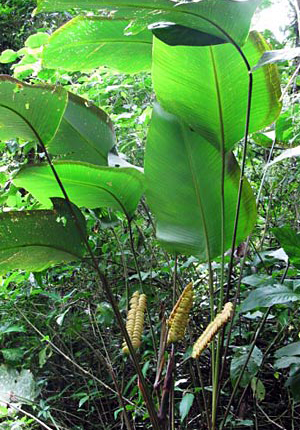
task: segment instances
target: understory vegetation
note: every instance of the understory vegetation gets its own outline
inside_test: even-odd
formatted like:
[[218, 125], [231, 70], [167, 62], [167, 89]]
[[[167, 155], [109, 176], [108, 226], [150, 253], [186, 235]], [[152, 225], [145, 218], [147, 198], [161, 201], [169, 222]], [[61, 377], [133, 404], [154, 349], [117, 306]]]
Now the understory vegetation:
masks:
[[300, 127], [299, 90], [299, 0], [286, 2], [290, 23], [277, 37], [268, 28], [261, 34], [251, 28], [251, 23], [276, 0], [223, 0], [181, 1], [169, 0], [36, 0], [3, 0], [0, 9], [0, 183], [0, 429], [104, 430], [121, 429], [277, 429], [292, 430], [300, 429], [300, 333], [299, 329], [300, 275], [299, 140]]

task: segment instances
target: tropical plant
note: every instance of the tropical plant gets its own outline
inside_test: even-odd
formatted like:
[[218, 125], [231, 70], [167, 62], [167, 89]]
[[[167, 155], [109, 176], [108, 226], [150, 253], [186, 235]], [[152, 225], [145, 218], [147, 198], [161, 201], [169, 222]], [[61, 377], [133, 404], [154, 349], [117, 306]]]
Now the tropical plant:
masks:
[[[259, 1], [207, 0], [200, 1], [144, 0], [100, 0], [96, 1], [38, 0], [37, 12], [64, 11], [73, 8], [79, 15], [49, 36], [36, 35], [38, 53], [28, 64], [41, 60], [44, 70], [59, 69], [73, 73], [91, 71], [100, 66], [106, 66], [123, 73], [134, 73], [150, 70], [156, 99], [148, 132], [143, 169], [125, 162], [116, 152], [117, 143], [112, 122], [103, 110], [63, 88], [49, 85], [30, 85], [4, 75], [0, 81], [0, 109], [1, 119], [0, 138], [4, 141], [15, 139], [34, 142], [33, 151], [42, 152], [46, 162], [29, 162], [10, 175], [13, 186], [26, 191], [35, 209], [2, 212], [0, 219], [0, 273], [4, 274], [16, 268], [34, 272], [43, 271], [55, 264], [84, 259], [90, 261], [117, 321], [138, 377], [138, 383], [153, 429], [175, 424], [171, 390], [174, 383], [175, 349], [172, 345], [161, 391], [157, 396], [158, 408], [151, 395], [130, 334], [126, 328], [117, 302], [86, 231], [86, 213], [110, 208], [126, 223], [130, 232], [130, 242], [141, 287], [142, 281], [132, 236], [132, 225], [139, 203], [156, 218], [156, 238], [161, 246], [174, 255], [196, 256], [196, 261], [207, 265], [211, 328], [216, 326], [214, 318], [231, 296], [235, 297], [233, 313], [236, 309], [238, 293], [231, 288], [235, 249], [251, 234], [257, 219], [255, 197], [245, 174], [246, 159], [249, 135], [265, 128], [276, 120], [282, 110], [279, 76], [275, 63], [279, 56], [263, 57], [269, 46], [260, 34], [249, 31], [251, 19]], [[231, 379], [234, 387], [224, 415], [217, 415], [233, 320], [228, 331], [220, 332], [216, 343], [212, 337], [231, 315], [231, 308], [210, 337], [210, 362], [212, 391], [211, 411], [197, 362], [208, 429], [225, 428], [235, 392], [251, 383], [255, 394], [262, 391], [258, 371], [264, 357], [256, 345], [259, 329], [250, 345], [237, 349], [231, 364]], [[285, 284], [283, 279], [280, 285], [256, 288], [241, 305], [240, 313], [300, 299], [296, 288]], [[163, 320], [155, 389], [159, 393], [166, 347], [167, 328]], [[180, 404], [181, 421], [185, 420], [193, 404], [195, 394], [186, 392]], [[132, 428], [122, 392], [115, 377], [113, 378], [127, 428]], [[219, 280], [215, 281], [212, 262], [219, 257]], [[240, 167], [235, 149], [241, 140], [243, 147]], [[299, 381], [299, 369], [291, 383], [293, 393]], [[224, 257], [227, 249], [231, 249], [229, 261]], [[155, 346], [154, 330], [151, 325], [152, 340]], [[249, 239], [243, 252], [246, 256]], [[90, 397], [84, 396], [81, 405]], [[261, 322], [266, 322], [268, 311]], [[278, 230], [275, 235], [281, 243]]]

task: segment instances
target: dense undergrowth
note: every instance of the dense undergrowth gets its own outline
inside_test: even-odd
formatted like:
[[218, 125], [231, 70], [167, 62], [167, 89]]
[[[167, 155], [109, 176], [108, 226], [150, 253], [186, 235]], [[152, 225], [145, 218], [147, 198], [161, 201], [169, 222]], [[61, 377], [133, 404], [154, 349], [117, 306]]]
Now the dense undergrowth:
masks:
[[[90, 258], [87, 254], [81, 261], [53, 267], [39, 272], [12, 271], [0, 277], [0, 345], [1, 377], [8, 380], [0, 390], [0, 429], [126, 429], [125, 407], [132, 429], [152, 428], [142, 391], [131, 358], [122, 353], [123, 337], [108, 298], [90, 264]], [[215, 300], [220, 292], [220, 279], [224, 280], [226, 301], [237, 301], [237, 310], [232, 321], [220, 335], [225, 337], [221, 370], [217, 428], [221, 428], [222, 418], [227, 417], [223, 428], [296, 429], [300, 427], [299, 393], [299, 283], [299, 165], [296, 158], [289, 158], [265, 170], [265, 165], [285, 149], [297, 146], [299, 117], [296, 75], [290, 82], [297, 65], [296, 60], [279, 64], [282, 87], [285, 91], [283, 110], [276, 123], [263, 132], [254, 133], [250, 138], [247, 155], [246, 174], [258, 200], [258, 217], [245, 254], [245, 241], [235, 250], [230, 286], [221, 275], [223, 261], [219, 256], [212, 261]], [[109, 285], [125, 322], [130, 297], [136, 289], [146, 294], [148, 302], [141, 347], [138, 353], [138, 358], [155, 406], [158, 411], [162, 394], [161, 390], [166, 370], [164, 365], [157, 390], [153, 388], [159, 362], [159, 342], [163, 323], [186, 284], [194, 281], [194, 302], [185, 339], [175, 347], [175, 365], [169, 405], [170, 429], [208, 429], [207, 414], [211, 407], [212, 378], [210, 349], [205, 350], [198, 361], [190, 359], [191, 349], [195, 341], [211, 320], [209, 293], [209, 265], [193, 256], [176, 255], [162, 248], [155, 237], [155, 218], [143, 196], [130, 222], [123, 213], [105, 208], [83, 209], [87, 224], [88, 240], [97, 262]], [[90, 73], [71, 72], [40, 68], [40, 52], [30, 53], [25, 41], [25, 51], [14, 59], [16, 68], [4, 70], [25, 82], [61, 85], [104, 110], [113, 121], [118, 143], [114, 149], [132, 164], [143, 168], [145, 145], [154, 97], [150, 73], [121, 74], [102, 67]], [[39, 204], [25, 189], [14, 185], [10, 179], [24, 165], [45, 160], [45, 153], [32, 142], [20, 139], [0, 140], [0, 203], [3, 214], [10, 210], [39, 209]], [[31, 32], [48, 33], [65, 21], [66, 15], [43, 15], [43, 29], [37, 22]], [[8, 36], [4, 48], [17, 50], [24, 46], [20, 33], [20, 39], [10, 46]], [[8, 400], [4, 389], [16, 379], [24, 389], [14, 387]], [[291, 32], [283, 43], [281, 47], [295, 43], [295, 33]], [[236, 158], [241, 162], [243, 146], [240, 142], [235, 149]], [[224, 263], [226, 276], [230, 262], [230, 252], [226, 252]], [[280, 348], [297, 343], [298, 350], [286, 352]], [[166, 364], [174, 349], [170, 345], [164, 353]], [[0, 10], [0, 16], [5, 19], [10, 11], [5, 5]], [[30, 378], [22, 382], [23, 369], [30, 370]], [[269, 288], [284, 288], [280, 297]], [[6, 2], [8, 8], [17, 9], [17, 2]], [[233, 391], [242, 369], [242, 377]], [[11, 370], [18, 372], [9, 379]], [[11, 29], [7, 23], [7, 36]]]

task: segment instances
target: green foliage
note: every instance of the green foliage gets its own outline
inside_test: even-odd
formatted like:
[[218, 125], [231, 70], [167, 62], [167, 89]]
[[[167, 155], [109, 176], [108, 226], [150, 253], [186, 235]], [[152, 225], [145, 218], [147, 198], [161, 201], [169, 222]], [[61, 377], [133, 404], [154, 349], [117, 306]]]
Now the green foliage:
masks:
[[48, 45], [44, 51], [43, 56], [43, 63], [45, 67], [54, 68], [62, 68], [65, 70], [74, 71], [81, 70], [82, 72], [92, 70], [102, 65], [108, 66], [121, 72], [128, 73], [132, 73], [151, 69], [152, 36], [150, 32], [146, 30], [132, 35], [125, 34], [129, 21], [118, 21], [106, 20], [102, 18], [91, 18], [79, 16], [75, 18], [54, 33], [51, 37]]
[[[231, 362], [230, 369], [230, 375], [233, 386], [237, 382], [240, 372], [243, 367], [248, 359], [248, 354], [251, 346], [244, 346], [242, 347], [236, 347], [234, 355]], [[262, 352], [259, 348], [255, 346], [248, 362], [246, 366], [246, 369], [240, 382], [241, 387], [247, 386], [248, 384], [257, 373], [261, 365], [263, 356]]]
[[[228, 33], [232, 39], [239, 44], [243, 44], [247, 36], [251, 18], [260, 0], [248, 0], [241, 2], [235, 2], [224, 0], [220, 3], [219, 0], [208, 0], [192, 2], [175, 2], [168, 0], [157, 0], [154, 2], [151, 0], [102, 0], [91, 2], [88, 0], [82, 0], [76, 1], [76, 5], [72, 0], [38, 0], [37, 12], [64, 11], [74, 7], [78, 10], [89, 10], [96, 11], [102, 8], [113, 14], [114, 18], [119, 19], [135, 20], [131, 28], [138, 32], [148, 26], [152, 29], [156, 29], [162, 27], [167, 27], [171, 24], [171, 31], [173, 24], [178, 24], [202, 32], [201, 37], [205, 39], [207, 44], [216, 42], [215, 36], [227, 42], [228, 38], [224, 32]], [[182, 43], [181, 33], [183, 29], [179, 27], [178, 36], [179, 43]], [[232, 16], [235, 16], [235, 20], [232, 20]], [[211, 24], [216, 23], [218, 27]], [[174, 44], [173, 35], [172, 40]]]
[[[150, 207], [158, 220], [157, 231], [157, 237], [167, 248], [181, 253], [198, 255], [202, 260], [218, 256], [221, 252], [221, 192], [220, 188], [222, 161], [219, 151], [204, 138], [190, 129], [181, 119], [164, 111], [159, 105], [155, 106], [148, 137], [145, 158], [146, 194]], [[226, 157], [226, 163], [224, 183], [225, 205], [225, 249], [230, 248], [235, 215], [235, 204], [238, 192], [239, 170], [238, 166], [233, 155], [229, 153]], [[241, 213], [239, 220], [238, 243], [250, 233], [256, 218], [255, 202], [249, 185], [245, 182]]]
[[[28, 84], [5, 76], [0, 79], [0, 202], [3, 212], [0, 216], [0, 308], [0, 358], [4, 369], [18, 377], [31, 368], [34, 393], [23, 408], [52, 428], [110, 429], [133, 422], [136, 427], [161, 429], [173, 419], [173, 428], [235, 428], [256, 426], [271, 429], [274, 421], [283, 428], [299, 425], [289, 394], [299, 401], [299, 381], [298, 326], [299, 274], [297, 246], [297, 166], [292, 157], [297, 155], [298, 109], [288, 86], [281, 99], [278, 69], [273, 63], [254, 70], [250, 118], [250, 139], [245, 132], [250, 78], [240, 47], [253, 69], [269, 46], [258, 33], [248, 34], [251, 18], [259, 1], [208, 0], [180, 2], [169, 0], [99, 0], [95, 1], [39, 0], [38, 11], [72, 11], [73, 18], [69, 13], [39, 16], [48, 24], [21, 36], [26, 46], [7, 45], [0, 58], [3, 65], [13, 63], [11, 73]], [[116, 318], [124, 318], [130, 295], [137, 290], [147, 293], [148, 313], [141, 347], [136, 361], [122, 357], [120, 347], [124, 334]], [[185, 341], [170, 352], [163, 344], [163, 324], [183, 286], [191, 280], [195, 281], [195, 305]], [[228, 323], [223, 335], [204, 352], [197, 364], [190, 359], [190, 346], [224, 303], [225, 298], [238, 304], [239, 316]], [[45, 161], [46, 150], [67, 193], [83, 230], [82, 237], [65, 200], [49, 165]], [[15, 413], [15, 424], [33, 429], [41, 426], [28, 418], [21, 420], [21, 411]], [[294, 70], [286, 60], [279, 69], [285, 85]], [[289, 149], [286, 172], [279, 163], [264, 171], [265, 162], [285, 158]], [[87, 239], [97, 263], [92, 271], [90, 255], [84, 254], [83, 239]], [[4, 429], [13, 424], [5, 406], [0, 411]], [[238, 246], [232, 257], [222, 254], [232, 246], [233, 235]], [[7, 17], [14, 7], [3, 5], [0, 14]], [[249, 247], [243, 242], [253, 231]], [[245, 153], [238, 141], [244, 137]], [[63, 25], [51, 34], [55, 23]], [[283, 55], [276, 51], [271, 61]], [[282, 100], [285, 112], [279, 116]], [[141, 372], [139, 379], [131, 365]], [[252, 189], [256, 190], [258, 211]], [[161, 346], [156, 349], [162, 331]], [[158, 101], [152, 109], [154, 96]]]
[[295, 231], [288, 226], [277, 228], [273, 228], [273, 233], [280, 243], [289, 257], [290, 262], [299, 269], [300, 267], [300, 235]]
[[[248, 91], [248, 73], [243, 60], [233, 45], [229, 44], [205, 47], [170, 47], [154, 38], [153, 59], [153, 78], [154, 88], [158, 99], [164, 109], [180, 117], [196, 131], [213, 145], [219, 148], [224, 148], [227, 152], [244, 136]], [[281, 105], [279, 101], [280, 93], [280, 87], [277, 70], [274, 66], [255, 72], [251, 106], [250, 127], [251, 132], [257, 131], [265, 127], [274, 121], [280, 112]], [[258, 33], [252, 32], [243, 50], [250, 64], [253, 66], [267, 48], [267, 44]]]
[[[21, 211], [11, 211], [0, 214], [0, 274], [19, 268], [29, 271], [43, 271], [51, 265], [60, 262], [68, 262], [82, 257], [84, 252], [84, 246], [82, 238], [77, 231], [77, 227], [69, 210], [68, 206], [64, 200], [56, 198], [52, 200], [53, 206], [53, 210]], [[79, 210], [74, 207], [74, 211], [84, 233], [85, 230], [85, 221]]]

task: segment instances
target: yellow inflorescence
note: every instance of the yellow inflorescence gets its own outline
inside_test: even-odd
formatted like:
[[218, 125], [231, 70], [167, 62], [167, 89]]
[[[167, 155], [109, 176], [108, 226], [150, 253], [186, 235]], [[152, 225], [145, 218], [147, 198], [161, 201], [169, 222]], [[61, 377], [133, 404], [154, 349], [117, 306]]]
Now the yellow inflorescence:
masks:
[[207, 327], [203, 333], [198, 339], [193, 346], [192, 357], [197, 359], [207, 346], [208, 346], [215, 335], [219, 330], [231, 317], [233, 309], [233, 303], [229, 302], [225, 304], [225, 305], [221, 313], [219, 313], [211, 323]]
[[[146, 307], [146, 303], [147, 299], [145, 294], [140, 295], [138, 291], [134, 292], [130, 301], [130, 309], [127, 318], [126, 327], [134, 349], [138, 349], [141, 344], [141, 338], [143, 329], [144, 321], [144, 314]], [[129, 352], [128, 347], [125, 340], [122, 345], [122, 352], [128, 354]]]
[[188, 322], [189, 318], [189, 313], [191, 308], [193, 304], [193, 285], [191, 281], [185, 288], [174, 307], [168, 320], [168, 326], [169, 328], [167, 342], [169, 344], [183, 339]]

